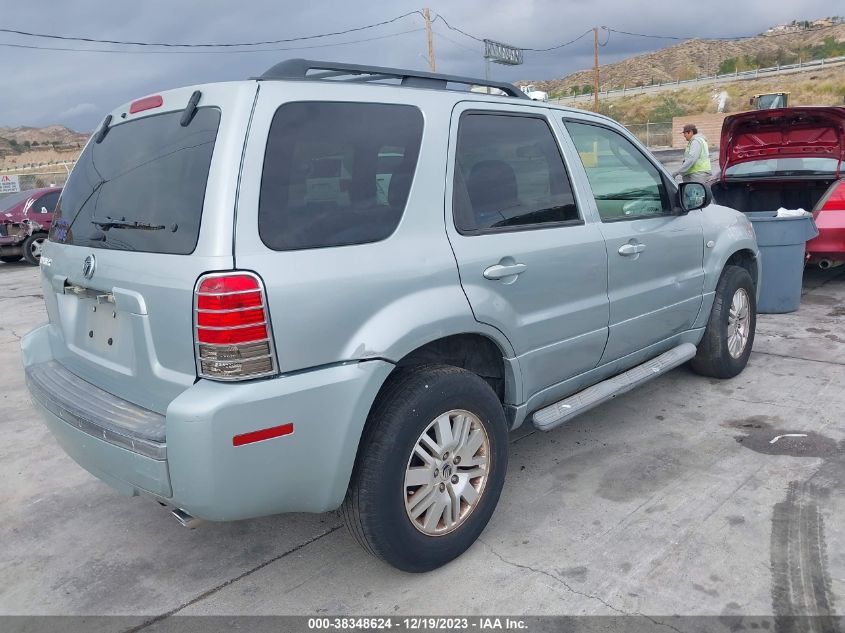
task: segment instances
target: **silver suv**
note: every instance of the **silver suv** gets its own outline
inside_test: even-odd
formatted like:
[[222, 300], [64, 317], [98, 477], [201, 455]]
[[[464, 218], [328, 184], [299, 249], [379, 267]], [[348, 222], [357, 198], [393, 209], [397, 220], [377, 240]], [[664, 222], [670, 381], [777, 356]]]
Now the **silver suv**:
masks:
[[[113, 110], [88, 142], [63, 191], [40, 266], [49, 321], [23, 338], [22, 351], [29, 390], [58, 442], [79, 464], [126, 495], [144, 494], [172, 507], [177, 519], [227, 521], [284, 512], [341, 510], [351, 531], [364, 548], [404, 571], [429, 571], [460, 555], [478, 537], [495, 509], [506, 476], [509, 431], [527, 422], [544, 431], [688, 360], [701, 374], [725, 378], [737, 375], [748, 361], [754, 335], [759, 256], [752, 227], [740, 212], [711, 204], [708, 189], [698, 183], [675, 185], [667, 172], [622, 126], [602, 116], [530, 100], [509, 84], [403, 70], [292, 60], [275, 66], [256, 79], [183, 88], [142, 98]], [[500, 96], [468, 91], [476, 83], [494, 87]]]

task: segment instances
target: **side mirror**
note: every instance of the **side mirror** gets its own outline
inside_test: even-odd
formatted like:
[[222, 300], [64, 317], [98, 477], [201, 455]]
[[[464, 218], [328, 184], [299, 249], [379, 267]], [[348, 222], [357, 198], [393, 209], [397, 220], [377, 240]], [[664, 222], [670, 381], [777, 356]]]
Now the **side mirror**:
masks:
[[702, 183], [692, 182], [688, 182], [679, 184], [679, 196], [681, 209], [686, 212], [702, 208], [710, 204], [712, 200], [712, 195], [708, 187]]

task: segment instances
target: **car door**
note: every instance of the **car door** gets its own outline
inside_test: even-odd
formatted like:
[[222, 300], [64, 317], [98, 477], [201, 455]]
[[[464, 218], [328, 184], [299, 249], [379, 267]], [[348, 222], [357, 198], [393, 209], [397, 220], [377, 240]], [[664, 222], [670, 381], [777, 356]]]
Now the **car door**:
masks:
[[648, 155], [620, 130], [586, 118], [566, 117], [564, 125], [576, 147], [592, 191], [608, 253], [608, 289], [610, 305], [609, 340], [601, 362], [610, 362], [666, 340], [692, 327], [701, 306], [704, 280], [702, 210], [684, 213], [677, 206], [677, 190]]
[[453, 109], [447, 177], [447, 231], [458, 266], [461, 282], [476, 319], [499, 329], [508, 337], [519, 360], [526, 396], [597, 366], [607, 339], [607, 258], [603, 238], [594, 217], [586, 217], [571, 180], [546, 108], [462, 102]]

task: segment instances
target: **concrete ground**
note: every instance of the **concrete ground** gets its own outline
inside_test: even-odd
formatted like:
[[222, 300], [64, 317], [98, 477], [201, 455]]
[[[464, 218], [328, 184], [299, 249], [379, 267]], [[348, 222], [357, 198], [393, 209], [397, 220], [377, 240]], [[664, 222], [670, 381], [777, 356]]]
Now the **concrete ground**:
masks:
[[123, 498], [68, 459], [42, 424], [28, 400], [19, 359], [19, 337], [45, 318], [37, 269], [20, 264], [0, 264], [0, 429], [5, 440], [0, 445], [0, 614], [118, 614], [140, 616], [155, 629], [175, 614], [558, 614], [591, 615], [646, 614], [655, 621], [675, 614], [729, 616], [746, 615], [823, 614], [845, 609], [845, 267], [807, 273], [801, 310], [789, 315], [760, 315], [751, 363], [739, 377], [728, 381], [708, 380], [682, 367], [545, 435], [528, 427], [512, 434], [509, 473], [499, 506], [481, 539], [463, 556], [438, 571], [416, 576], [396, 571], [360, 550], [334, 513], [285, 515], [187, 530], [179, 526], [166, 509], [145, 498]]

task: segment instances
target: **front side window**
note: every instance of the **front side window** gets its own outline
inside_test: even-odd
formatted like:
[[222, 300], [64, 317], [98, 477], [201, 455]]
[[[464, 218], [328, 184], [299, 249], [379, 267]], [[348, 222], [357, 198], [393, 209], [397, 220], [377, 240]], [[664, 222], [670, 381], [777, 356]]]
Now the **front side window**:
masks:
[[615, 131], [602, 126], [565, 120], [565, 125], [571, 136], [586, 172], [602, 221], [632, 220], [647, 217], [673, 214], [665, 183], [659, 171], [627, 138]]
[[423, 121], [420, 111], [413, 106], [369, 103], [296, 102], [281, 106], [273, 117], [267, 143], [261, 185], [258, 219], [259, 234], [265, 245], [274, 250], [294, 250], [368, 243], [385, 239], [396, 229], [404, 211], [417, 162], [422, 137]]
[[481, 113], [466, 113], [461, 117], [457, 143], [453, 207], [456, 226], [461, 233], [467, 234], [532, 227], [541, 228], [554, 224], [581, 221], [568, 177], [557, 144], [545, 119], [539, 117]]

